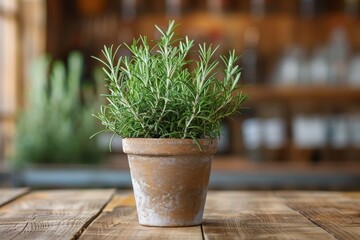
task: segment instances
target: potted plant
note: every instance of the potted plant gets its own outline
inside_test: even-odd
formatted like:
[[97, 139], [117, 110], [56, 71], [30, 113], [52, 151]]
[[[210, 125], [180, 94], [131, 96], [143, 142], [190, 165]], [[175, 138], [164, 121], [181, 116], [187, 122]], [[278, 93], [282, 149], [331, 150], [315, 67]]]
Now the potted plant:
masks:
[[219, 60], [211, 60], [217, 50], [205, 44], [199, 45], [198, 60], [189, 60], [188, 55], [194, 44], [193, 40], [176, 38], [174, 31], [176, 22], [170, 21], [168, 28], [165, 32], [156, 26], [162, 37], [151, 47], [145, 35], [133, 40], [131, 45], [124, 44], [132, 56], [116, 56], [120, 46], [116, 49], [104, 47], [103, 52], [105, 59], [94, 57], [103, 63], [109, 92], [106, 96], [109, 104], [101, 106], [100, 111], [96, 116], [105, 127], [105, 131], [110, 131], [123, 138], [123, 149], [128, 156], [138, 215], [140, 224], [150, 226], [186, 226], [197, 225], [201, 223], [206, 196], [212, 157], [215, 152], [220, 131], [220, 121], [238, 110], [246, 97], [238, 89], [240, 70], [236, 62], [238, 58], [232, 50], [228, 57], [221, 56], [223, 67], [223, 78], [219, 80], [217, 71], [219, 64]]

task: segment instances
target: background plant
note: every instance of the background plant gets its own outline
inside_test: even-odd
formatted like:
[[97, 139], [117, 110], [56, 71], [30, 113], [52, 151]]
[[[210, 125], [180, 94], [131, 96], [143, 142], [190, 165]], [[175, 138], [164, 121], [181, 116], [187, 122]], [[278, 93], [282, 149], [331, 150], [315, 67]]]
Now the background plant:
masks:
[[104, 47], [103, 53], [105, 60], [97, 59], [103, 63], [103, 70], [106, 75], [107, 83], [110, 93], [102, 95], [108, 99], [108, 105], [102, 105], [99, 112], [96, 116], [106, 128], [104, 131], [111, 131], [123, 138], [190, 138], [194, 139], [205, 138], [217, 138], [220, 133], [220, 120], [238, 111], [246, 96], [237, 89], [240, 76], [240, 69], [236, 62], [238, 58], [232, 50], [227, 57], [221, 56], [223, 76], [222, 80], [218, 79], [219, 61], [213, 59], [216, 50], [211, 45], [201, 44], [198, 51], [199, 59], [194, 61], [188, 59], [188, 53], [193, 50], [194, 40], [176, 38], [174, 33], [175, 23], [171, 21], [166, 32], [155, 26], [162, 36], [159, 41], [154, 41], [155, 46], [151, 48], [145, 35], [133, 40], [131, 45], [123, 44], [131, 52], [132, 57], [123, 56], [117, 57], [117, 53], [121, 45], [115, 50], [111, 47]]
[[49, 164], [50, 163], [95, 163], [99, 161], [100, 157], [100, 153], [95, 140], [89, 141], [89, 137], [94, 131], [98, 131], [98, 127], [91, 117], [91, 113], [100, 106], [94, 99], [95, 94], [93, 87], [81, 84], [83, 72], [83, 58], [80, 53], [74, 52], [69, 55], [67, 65], [67, 69], [63, 62], [55, 61], [52, 65], [49, 56], [44, 56], [33, 63], [31, 70], [31, 80], [29, 86], [25, 110], [19, 114], [16, 131], [15, 144], [15, 151], [14, 162], [16, 166], [22, 166], [26, 164], [35, 163]]

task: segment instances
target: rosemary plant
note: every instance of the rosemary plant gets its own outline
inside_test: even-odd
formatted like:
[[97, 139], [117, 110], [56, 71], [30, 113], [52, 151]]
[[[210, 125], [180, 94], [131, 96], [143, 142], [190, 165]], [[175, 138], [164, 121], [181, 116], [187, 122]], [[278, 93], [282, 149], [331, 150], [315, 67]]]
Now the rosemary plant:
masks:
[[[93, 97], [95, 95], [93, 87], [81, 84], [84, 64], [82, 55], [78, 52], [74, 52], [69, 55], [67, 67], [62, 61], [54, 61], [52, 65], [50, 59], [47, 55], [40, 58], [32, 64], [31, 71], [31, 77], [27, 97], [27, 106], [18, 116], [16, 128], [16, 135], [14, 141], [15, 153], [13, 157], [13, 163], [15, 167], [22, 167], [29, 164], [37, 164], [98, 163], [101, 159], [101, 152], [95, 141], [89, 141], [88, 138], [94, 131], [98, 131], [99, 129], [94, 120], [89, 117], [94, 110], [100, 105]], [[100, 77], [98, 73], [96, 79]]]
[[110, 93], [102, 95], [108, 99], [108, 104], [100, 106], [100, 111], [96, 116], [106, 128], [102, 131], [110, 131], [124, 138], [190, 138], [194, 139], [207, 138], [217, 138], [220, 133], [220, 121], [238, 110], [246, 97], [238, 88], [238, 83], [240, 76], [240, 69], [236, 62], [238, 58], [232, 50], [227, 57], [221, 56], [223, 76], [220, 81], [218, 72], [220, 64], [218, 60], [213, 60], [217, 48], [203, 44], [199, 45], [197, 60], [189, 60], [188, 56], [194, 45], [194, 40], [176, 38], [174, 31], [176, 26], [174, 21], [170, 21], [167, 31], [160, 30], [159, 26], [155, 26], [161, 34], [161, 39], [155, 42], [154, 47], [150, 47], [147, 37], [143, 36], [133, 40], [131, 45], [124, 43], [125, 47], [131, 52], [132, 57], [124, 56], [116, 57], [121, 45], [114, 50], [113, 46], [102, 49], [105, 60], [95, 57], [104, 65], [103, 70], [106, 75], [107, 85]]

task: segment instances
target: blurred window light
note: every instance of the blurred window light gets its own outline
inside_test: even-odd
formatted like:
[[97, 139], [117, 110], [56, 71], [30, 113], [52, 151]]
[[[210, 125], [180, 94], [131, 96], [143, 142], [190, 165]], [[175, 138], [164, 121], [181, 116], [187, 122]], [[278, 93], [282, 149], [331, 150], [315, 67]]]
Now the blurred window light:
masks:
[[17, 28], [18, 28], [16, 15], [15, 15], [17, 8], [17, 1], [9, 0], [0, 0], [0, 36], [2, 36], [0, 39], [0, 71], [0, 114], [6, 114], [13, 113], [15, 109], [15, 105], [16, 101], [15, 96], [15, 92], [17, 76], [17, 65], [16, 67], [17, 59], [16, 60], [17, 52]]
[[18, 8], [18, 1], [14, 0], [0, 0], [0, 13], [2, 16], [7, 15], [11, 15], [16, 14], [16, 12]]
[[14, 117], [17, 100], [16, 95], [18, 72], [18, 61], [17, 57], [18, 53], [18, 17], [18, 1], [12, 0], [0, 0], [0, 74], [0, 165], [7, 150], [10, 149], [9, 138], [13, 131], [13, 127], [10, 123], [12, 118]]

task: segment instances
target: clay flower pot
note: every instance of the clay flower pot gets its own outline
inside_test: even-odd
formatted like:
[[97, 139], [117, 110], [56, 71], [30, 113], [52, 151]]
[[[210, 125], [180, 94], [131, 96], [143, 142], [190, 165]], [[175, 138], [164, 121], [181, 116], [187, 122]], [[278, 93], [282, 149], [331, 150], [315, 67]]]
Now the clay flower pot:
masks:
[[140, 224], [150, 226], [189, 226], [201, 224], [203, 215], [211, 166], [212, 155], [216, 152], [217, 140], [211, 139], [200, 139], [201, 149], [190, 139], [163, 139], [141, 138], [127, 138], [123, 140], [123, 146], [124, 152], [128, 154], [131, 175], [139, 221]]

